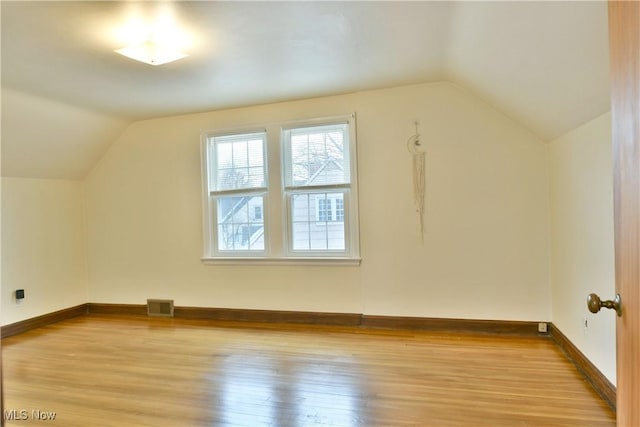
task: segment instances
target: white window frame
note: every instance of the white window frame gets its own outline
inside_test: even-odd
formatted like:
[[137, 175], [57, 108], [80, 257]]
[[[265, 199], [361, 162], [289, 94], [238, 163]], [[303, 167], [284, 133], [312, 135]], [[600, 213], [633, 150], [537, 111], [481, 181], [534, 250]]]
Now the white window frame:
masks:
[[[216, 258], [225, 258], [265, 256], [268, 252], [268, 219], [263, 212], [267, 211], [269, 182], [266, 129], [252, 129], [233, 132], [219, 132], [209, 133], [203, 136], [202, 149], [204, 198], [203, 205], [205, 209], [204, 224], [203, 224], [205, 248], [205, 256]], [[264, 134], [262, 151], [265, 175], [265, 185], [261, 187], [254, 187], [238, 189], [221, 190], [215, 189], [211, 175], [210, 164], [216, 164], [215, 139], [231, 136], [249, 135], [251, 134]], [[224, 250], [219, 248], [218, 219], [218, 211], [216, 207], [218, 200], [225, 197], [262, 197], [263, 202], [262, 207], [262, 221], [264, 225], [264, 235], [265, 247], [261, 250]]]
[[[360, 259], [358, 217], [358, 198], [356, 130], [355, 114], [322, 118], [275, 123], [236, 129], [202, 132], [201, 143], [203, 198], [203, 231], [204, 253], [201, 260], [206, 264], [259, 264], [360, 265]], [[211, 180], [209, 176], [209, 163], [212, 159], [208, 141], [213, 137], [260, 132], [266, 131], [266, 143], [264, 147], [265, 168], [267, 175], [265, 188], [243, 190], [242, 196], [252, 192], [256, 195], [263, 195], [263, 214], [265, 247], [264, 251], [219, 251], [217, 240], [217, 224], [215, 200], [211, 192]], [[290, 188], [285, 185], [285, 175], [286, 147], [283, 139], [285, 130], [290, 129], [339, 124], [348, 124], [348, 157], [350, 168], [350, 181], [349, 185], [327, 186], [320, 188], [306, 189]], [[291, 207], [291, 191], [304, 193], [313, 192], [343, 192], [344, 205], [345, 251], [330, 250], [310, 251], [293, 250]], [[336, 207], [333, 207], [332, 215], [337, 215]]]

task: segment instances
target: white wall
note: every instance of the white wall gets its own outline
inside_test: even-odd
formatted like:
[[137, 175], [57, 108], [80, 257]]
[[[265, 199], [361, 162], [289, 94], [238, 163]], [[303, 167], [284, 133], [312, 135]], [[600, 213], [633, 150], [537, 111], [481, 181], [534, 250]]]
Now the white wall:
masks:
[[[529, 320], [550, 320], [550, 294], [548, 270], [548, 181], [546, 165], [546, 146], [529, 132], [462, 88], [447, 83], [428, 86], [406, 87], [361, 94], [358, 112], [360, 152], [362, 241], [365, 260], [362, 267], [365, 311], [374, 314], [462, 318]], [[414, 130], [409, 118], [419, 118], [421, 138], [427, 150], [426, 203], [426, 232], [423, 246], [418, 240], [416, 216], [412, 204], [412, 186], [411, 160], [404, 143]]]
[[[594, 316], [587, 310], [586, 298], [589, 293], [594, 292], [604, 299], [611, 299], [615, 294], [613, 223], [613, 180], [611, 150], [611, 115], [607, 113], [560, 137], [550, 143], [550, 159], [552, 226], [552, 316], [554, 323], [603, 373], [614, 385], [616, 374], [615, 333], [615, 311], [605, 310]], [[586, 318], [588, 328], [583, 327]]]
[[[346, 95], [137, 122], [123, 133], [85, 180], [90, 302], [143, 304], [147, 298], [173, 298], [178, 305], [365, 313], [370, 314], [528, 320], [550, 320], [548, 183], [546, 145], [523, 128], [458, 86], [442, 82]], [[202, 264], [200, 157], [199, 147], [201, 131], [346, 113], [357, 113], [359, 162], [362, 264], [358, 267], [245, 266], [211, 266]], [[412, 120], [417, 119], [428, 151], [427, 163], [426, 232], [424, 245], [420, 244], [412, 198], [411, 158], [405, 143], [414, 132]]]
[[[87, 302], [86, 281], [86, 252], [83, 222], [82, 191], [81, 183], [77, 181], [6, 178], [2, 179], [2, 300], [1, 323], [5, 325]], [[24, 289], [26, 297], [21, 304], [16, 304], [13, 292], [17, 289]]]

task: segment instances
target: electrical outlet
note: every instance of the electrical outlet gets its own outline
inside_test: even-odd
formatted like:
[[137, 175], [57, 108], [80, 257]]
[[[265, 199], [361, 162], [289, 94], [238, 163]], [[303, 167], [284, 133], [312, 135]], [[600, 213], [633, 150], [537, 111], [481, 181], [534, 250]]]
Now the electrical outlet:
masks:
[[16, 304], [21, 304], [25, 297], [25, 293], [24, 289], [19, 289], [14, 291], [14, 300]]
[[546, 333], [548, 332], [547, 327], [547, 323], [545, 322], [539, 322], [538, 325], [538, 332], [541, 333]]

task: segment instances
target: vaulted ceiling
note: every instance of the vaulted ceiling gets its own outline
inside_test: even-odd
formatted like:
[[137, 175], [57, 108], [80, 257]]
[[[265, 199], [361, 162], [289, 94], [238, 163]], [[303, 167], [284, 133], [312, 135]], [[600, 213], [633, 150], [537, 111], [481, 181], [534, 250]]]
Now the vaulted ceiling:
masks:
[[[96, 2], [5, 2], [1, 2], [2, 70], [2, 175], [82, 179], [124, 127], [134, 120], [344, 93], [423, 82], [448, 80], [466, 87], [547, 141], [609, 110], [607, 2], [542, 1], [536, 2], [185, 2], [168, 3]], [[136, 63], [113, 52], [123, 46], [114, 33], [133, 14], [149, 19], [158, 14], [162, 8], [170, 8], [177, 24], [188, 32], [191, 38], [186, 59], [157, 67]]]

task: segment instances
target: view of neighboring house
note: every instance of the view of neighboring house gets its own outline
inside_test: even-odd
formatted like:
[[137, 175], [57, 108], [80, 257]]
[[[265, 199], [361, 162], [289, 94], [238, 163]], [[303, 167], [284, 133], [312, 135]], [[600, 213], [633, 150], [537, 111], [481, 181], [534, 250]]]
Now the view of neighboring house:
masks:
[[[350, 189], [340, 187], [349, 181], [348, 152], [345, 148], [347, 130], [344, 124], [292, 129], [283, 132], [285, 144], [285, 167], [284, 190], [287, 209], [291, 218], [290, 241], [292, 251], [341, 251], [345, 249], [345, 196]], [[222, 193], [226, 190], [236, 192], [240, 189], [247, 189], [247, 194], [220, 195], [217, 199], [217, 231], [219, 251], [261, 251], [265, 249], [265, 200], [266, 184], [264, 163], [266, 135], [262, 134], [249, 134], [218, 137], [214, 137], [214, 166], [216, 179], [212, 186]]]
[[253, 197], [225, 197], [219, 199], [218, 212], [220, 212], [222, 217], [218, 224], [219, 250], [264, 250], [264, 231], [263, 200], [262, 196], [257, 196]]
[[[292, 223], [293, 229], [293, 250], [343, 250], [345, 246], [344, 230], [345, 210], [343, 192], [323, 192], [296, 194], [292, 195], [291, 208], [293, 219]], [[303, 186], [314, 186], [318, 181], [331, 182], [341, 178], [345, 174], [342, 165], [333, 159], [329, 158], [320, 164], [318, 171]]]

